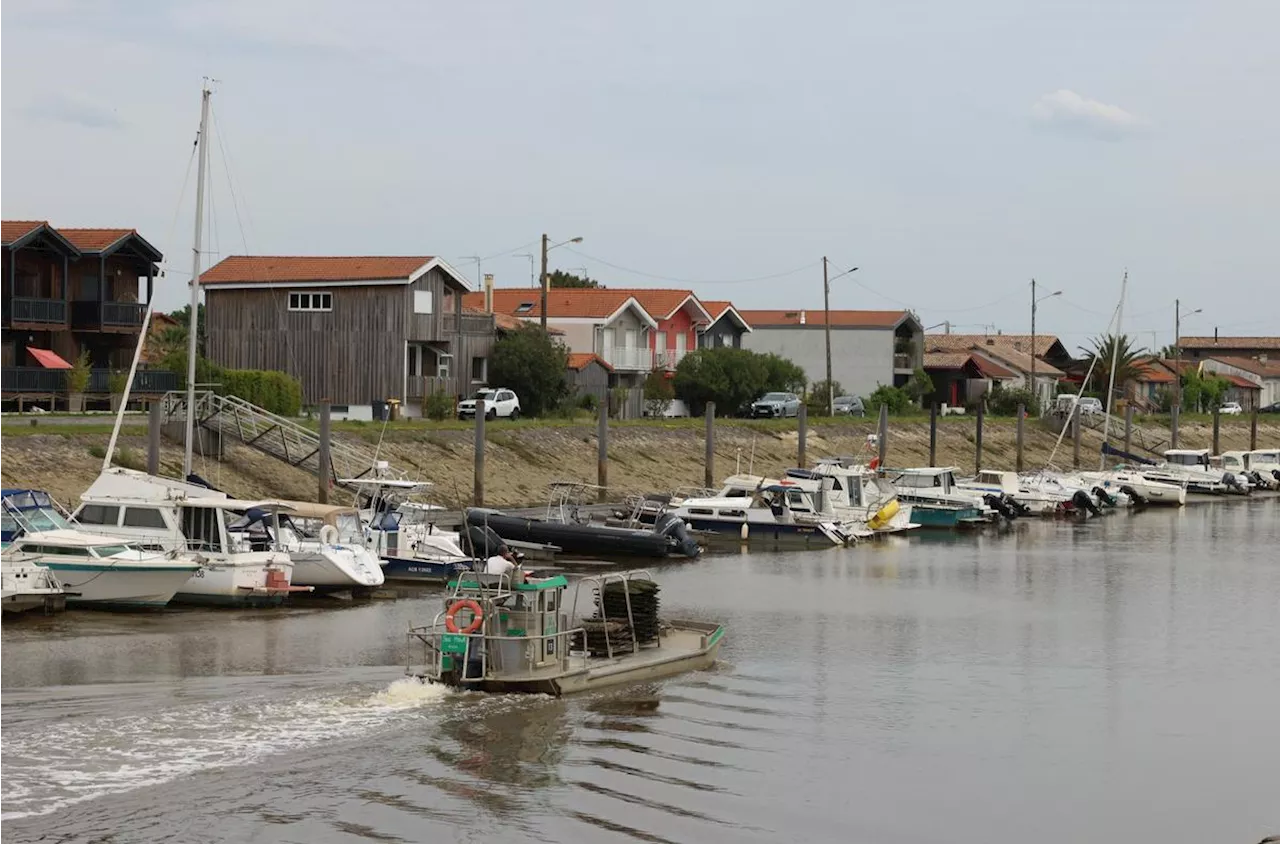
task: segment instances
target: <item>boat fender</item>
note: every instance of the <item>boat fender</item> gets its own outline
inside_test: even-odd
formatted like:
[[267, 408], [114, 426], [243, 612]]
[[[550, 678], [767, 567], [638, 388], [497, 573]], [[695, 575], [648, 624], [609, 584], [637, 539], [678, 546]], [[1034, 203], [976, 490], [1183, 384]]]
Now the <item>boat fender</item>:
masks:
[[[446, 629], [451, 633], [462, 634], [471, 634], [480, 628], [483, 622], [483, 609], [479, 603], [471, 599], [460, 599], [452, 604], [447, 611], [445, 618]], [[456, 614], [464, 609], [469, 609], [472, 613], [472, 620], [465, 628], [459, 628], [456, 621]]]
[[743, 542], [747, 541], [749, 537], [749, 526], [747, 522], [743, 522], [740, 532], [740, 537]]
[[1116, 499], [1108, 493], [1100, 486], [1095, 486], [1092, 491], [1099, 502], [1108, 506], [1116, 506]]
[[1094, 516], [1099, 516], [1102, 512], [1083, 490], [1077, 490], [1072, 497], [1072, 501], [1076, 504], [1077, 508], [1087, 512]]
[[340, 538], [338, 530], [335, 526], [329, 524], [325, 524], [320, 528], [318, 536], [321, 543], [327, 545], [336, 545]]
[[888, 526], [895, 515], [899, 512], [900, 506], [897, 500], [892, 500], [879, 510], [868, 523], [868, 527], [873, 530], [882, 530]]
[[1144, 506], [1148, 503], [1146, 498], [1140, 494], [1133, 488], [1131, 486], [1125, 485], [1120, 488], [1120, 491], [1128, 495], [1134, 505], [1139, 507]]

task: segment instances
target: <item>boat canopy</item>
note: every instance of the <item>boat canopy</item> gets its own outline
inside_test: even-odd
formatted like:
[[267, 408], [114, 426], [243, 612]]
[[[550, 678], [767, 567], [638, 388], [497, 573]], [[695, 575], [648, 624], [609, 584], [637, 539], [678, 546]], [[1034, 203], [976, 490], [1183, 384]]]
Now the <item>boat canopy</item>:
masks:
[[[279, 500], [243, 500], [228, 498], [188, 498], [173, 502], [184, 507], [228, 510], [238, 512], [246, 512], [253, 509], [259, 509], [273, 512], [290, 513], [294, 512], [293, 503]], [[106, 503], [105, 499], [96, 503]]]
[[6, 505], [20, 511], [51, 508], [55, 506], [48, 493], [40, 490], [21, 488], [7, 488], [0, 491], [0, 496]]

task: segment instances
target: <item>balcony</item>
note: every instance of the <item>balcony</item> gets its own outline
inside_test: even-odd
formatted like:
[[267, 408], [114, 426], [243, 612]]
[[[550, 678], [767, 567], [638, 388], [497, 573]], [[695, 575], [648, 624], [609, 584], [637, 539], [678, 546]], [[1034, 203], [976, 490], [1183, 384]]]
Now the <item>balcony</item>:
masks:
[[[14, 394], [67, 395], [66, 370], [49, 369], [41, 367], [4, 367], [0, 376], [0, 389], [7, 397]], [[179, 389], [179, 379], [177, 374], [168, 371], [139, 369], [135, 375], [132, 391], [132, 395], [156, 395]], [[92, 369], [90, 375], [90, 380], [85, 392], [90, 395], [105, 395], [109, 393], [110, 369]]]
[[127, 332], [140, 330], [147, 307], [146, 303], [114, 301], [103, 302], [89, 301], [71, 302], [71, 319], [73, 328], [84, 330], [119, 331]]
[[21, 325], [65, 327], [67, 323], [67, 303], [59, 299], [15, 297], [10, 301], [7, 321], [12, 325]]
[[602, 356], [615, 370], [648, 371], [653, 368], [653, 354], [649, 348], [621, 347], [606, 347]]
[[689, 354], [689, 350], [672, 350], [668, 349], [655, 352], [654, 359], [654, 368], [658, 369], [675, 370], [681, 361]]
[[494, 332], [494, 321], [492, 316], [487, 314], [464, 314], [459, 318], [456, 314], [444, 313], [442, 324], [442, 330], [444, 334], [457, 334], [488, 335]]
[[895, 353], [893, 356], [893, 366], [895, 371], [904, 371], [909, 372], [913, 371], [912, 360], [912, 355], [905, 353]]

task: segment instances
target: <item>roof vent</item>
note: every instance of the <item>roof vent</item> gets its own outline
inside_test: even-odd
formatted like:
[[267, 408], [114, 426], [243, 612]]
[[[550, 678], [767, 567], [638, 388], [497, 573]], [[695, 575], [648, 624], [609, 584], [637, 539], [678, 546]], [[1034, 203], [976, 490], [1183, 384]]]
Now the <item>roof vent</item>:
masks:
[[993, 338], [989, 337], [987, 338], [986, 339], [986, 345], [989, 346], [993, 346], [995, 345], [995, 341]]

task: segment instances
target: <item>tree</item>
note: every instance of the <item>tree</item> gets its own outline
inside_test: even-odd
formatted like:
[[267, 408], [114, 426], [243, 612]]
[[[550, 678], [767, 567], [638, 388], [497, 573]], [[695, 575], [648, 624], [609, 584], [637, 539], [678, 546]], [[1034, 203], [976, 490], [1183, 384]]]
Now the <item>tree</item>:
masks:
[[602, 288], [605, 287], [596, 280], [559, 270], [555, 270], [548, 273], [548, 283], [551, 288]]
[[676, 396], [685, 402], [693, 413], [701, 413], [707, 402], [715, 402], [719, 413], [726, 415], [736, 413], [765, 392], [768, 374], [764, 360], [765, 356], [743, 349], [725, 346], [695, 350], [678, 363], [673, 384]]
[[765, 382], [763, 386], [763, 391], [773, 391], [802, 393], [807, 383], [805, 372], [801, 367], [789, 360], [774, 353], [767, 353], [759, 356], [765, 369]]
[[834, 399], [844, 394], [843, 389], [838, 381], [833, 381], [834, 390], [828, 389], [828, 382], [824, 379], [813, 384], [810, 388], [807, 399], [807, 405], [811, 414], [826, 415]]
[[568, 349], [537, 324], [527, 323], [516, 330], [504, 334], [494, 345], [489, 364], [490, 383], [514, 390], [520, 400], [522, 411], [533, 417], [558, 406], [568, 391], [566, 376], [568, 361]]
[[1199, 412], [1219, 406], [1224, 399], [1231, 384], [1223, 377], [1211, 372], [1202, 373], [1190, 367], [1181, 374], [1181, 401], [1183, 408], [1192, 408]]
[[[188, 333], [190, 322], [190, 306], [188, 305], [180, 309], [167, 314], [177, 322], [178, 326], [166, 330], [162, 335], [175, 339], [179, 337], [179, 330], [182, 345], [184, 349], [187, 342]], [[200, 356], [206, 354], [206, 330], [207, 326], [205, 306], [202, 302], [197, 309], [198, 323], [197, 352]]]
[[994, 390], [988, 395], [987, 412], [995, 416], [1016, 416], [1018, 404], [1023, 405], [1028, 415], [1034, 418], [1040, 414], [1038, 399], [1033, 392], [1025, 388], [1000, 388]]
[[1158, 353], [1158, 357], [1164, 359], [1174, 359], [1179, 357], [1177, 347], [1172, 344], [1168, 344], [1160, 349]]
[[903, 388], [911, 399], [915, 402], [919, 402], [924, 396], [934, 392], [934, 385], [930, 377], [922, 367], [917, 367], [911, 378]]
[[1091, 380], [1087, 387], [1105, 397], [1114, 364], [1115, 372], [1114, 382], [1118, 395], [1124, 395], [1125, 385], [1138, 379], [1142, 374], [1142, 368], [1138, 360], [1146, 356], [1146, 348], [1134, 348], [1130, 339], [1125, 335], [1103, 335], [1093, 340], [1091, 349], [1080, 347], [1085, 353], [1084, 362], [1086, 370], [1092, 368]]
[[648, 415], [658, 417], [664, 414], [674, 398], [675, 394], [672, 379], [667, 377], [667, 373], [662, 370], [652, 370], [646, 377], [643, 387], [643, 394]]
[[884, 385], [879, 385], [866, 400], [865, 405], [868, 413], [878, 414], [881, 405], [887, 405], [890, 415], [896, 415], [904, 412], [913, 405], [911, 398], [905, 389]]

